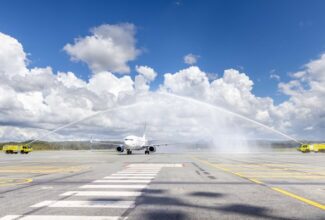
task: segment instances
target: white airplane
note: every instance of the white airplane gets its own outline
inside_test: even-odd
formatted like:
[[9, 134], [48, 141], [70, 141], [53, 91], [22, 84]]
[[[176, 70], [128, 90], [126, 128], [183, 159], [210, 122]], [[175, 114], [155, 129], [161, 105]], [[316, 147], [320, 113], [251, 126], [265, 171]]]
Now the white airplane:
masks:
[[146, 137], [145, 130], [144, 133], [142, 137], [133, 135], [130, 135], [124, 138], [123, 144], [116, 147], [116, 149], [117, 151], [122, 153], [125, 149], [127, 153], [128, 154], [132, 154], [132, 151], [136, 151], [145, 150], [145, 154], [150, 154], [150, 152], [154, 152], [156, 151], [156, 147], [162, 146], [166, 146], [169, 144], [151, 144], [152, 141], [149, 141]]
[[127, 154], [132, 154], [132, 150], [133, 151], [145, 150], [145, 154], [149, 154], [151, 152], [155, 152], [156, 150], [156, 146], [159, 146], [157, 145], [150, 145], [148, 140], [146, 139], [145, 135], [141, 137], [133, 135], [130, 135], [126, 137], [125, 136], [123, 144], [117, 147], [116, 148], [117, 151], [122, 153], [125, 149], [126, 150]]
[[154, 142], [155, 141], [151, 141], [146, 138], [145, 129], [146, 131], [146, 124], [144, 130], [142, 137], [141, 136], [131, 135], [125, 137], [122, 143], [123, 144], [115, 144], [113, 145], [117, 145], [116, 150], [117, 151], [121, 153], [123, 153], [125, 150], [127, 154], [132, 154], [132, 151], [138, 151], [145, 150], [145, 154], [150, 154], [150, 152], [154, 152], [156, 151], [156, 147], [162, 146], [166, 146], [169, 144], [154, 144], [150, 142]]

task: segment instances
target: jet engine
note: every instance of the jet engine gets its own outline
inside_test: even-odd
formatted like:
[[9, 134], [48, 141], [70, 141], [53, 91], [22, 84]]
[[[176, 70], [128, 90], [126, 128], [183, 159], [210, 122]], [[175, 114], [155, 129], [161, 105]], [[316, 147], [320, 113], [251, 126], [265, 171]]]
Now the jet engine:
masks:
[[116, 147], [116, 151], [121, 152], [125, 151], [124, 150], [124, 146], [123, 145], [119, 145], [121, 146]]
[[154, 152], [156, 151], [156, 148], [154, 146], [150, 146], [149, 149], [149, 151]]

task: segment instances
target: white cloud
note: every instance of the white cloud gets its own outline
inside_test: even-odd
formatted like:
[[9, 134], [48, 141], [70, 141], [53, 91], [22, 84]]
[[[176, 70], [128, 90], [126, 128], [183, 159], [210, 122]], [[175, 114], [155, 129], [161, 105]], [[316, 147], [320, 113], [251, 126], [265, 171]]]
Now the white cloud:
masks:
[[151, 67], [145, 66], [136, 66], [135, 70], [139, 74], [135, 76], [135, 78], [134, 83], [136, 91], [141, 93], [149, 91], [149, 84], [153, 81], [154, 81], [157, 75], [157, 73]]
[[286, 83], [283, 82], [279, 83], [279, 89], [285, 94], [290, 96], [289, 100], [276, 107], [276, 110], [279, 116], [279, 120], [288, 125], [286, 129], [288, 130], [292, 130], [304, 137], [309, 138], [307, 137], [324, 139], [323, 135], [325, 131], [325, 109], [324, 111], [325, 100], [325, 53], [319, 57], [321, 58], [309, 62], [304, 67], [304, 69], [292, 74], [293, 79]]
[[192, 65], [196, 64], [199, 57], [198, 55], [195, 55], [191, 53], [186, 55], [185, 55], [183, 59], [184, 59], [184, 63], [191, 65]]
[[139, 74], [144, 76], [148, 81], [152, 81], [156, 78], [157, 74], [154, 70], [154, 69], [151, 68], [147, 66], [136, 66], [136, 72], [139, 73]]
[[[158, 139], [162, 137], [174, 138], [188, 140], [211, 138], [215, 139], [220, 146], [238, 145], [227, 141], [223, 137], [231, 134], [231, 139], [243, 139], [247, 137], [278, 137], [223, 112], [213, 110], [205, 105], [192, 102], [187, 102], [159, 94], [163, 91], [192, 98], [219, 107], [233, 111], [300, 138], [322, 138], [325, 131], [325, 111], [323, 107], [325, 103], [325, 55], [305, 65], [304, 69], [292, 74], [292, 81], [279, 83], [279, 90], [289, 96], [288, 100], [278, 105], [273, 104], [273, 98], [256, 96], [253, 92], [254, 83], [247, 74], [234, 69], [228, 69], [219, 77], [212, 78], [197, 66], [191, 66], [173, 73], [164, 73], [164, 81], [157, 91], [150, 92], [150, 83], [156, 78], [157, 74], [153, 69], [147, 66], [136, 66], [137, 75], [134, 80], [129, 76], [117, 76], [108, 71], [95, 71], [88, 82], [81, 79], [71, 72], [62, 72], [54, 73], [51, 67], [28, 68], [26, 62], [26, 55], [21, 44], [15, 39], [7, 35], [0, 34], [2, 40], [0, 46], [0, 140], [38, 138], [48, 130], [106, 109], [136, 102], [142, 102], [137, 106], [106, 113], [85, 121], [56, 133], [49, 138], [70, 139], [96, 137], [105, 138], [133, 133], [137, 134], [139, 126], [145, 120], [150, 121], [151, 126], [148, 135]], [[92, 32], [100, 35], [106, 33], [106, 28]], [[89, 37], [78, 40], [75, 45]], [[10, 56], [6, 56], [6, 51]]]
[[270, 74], [270, 79], [276, 79], [274, 80], [280, 81], [281, 78], [280, 77], [278, 74], [272, 73], [274, 74]]
[[[233, 69], [225, 70], [223, 77], [217, 79], [211, 82], [208, 79], [208, 74], [202, 71], [195, 65], [174, 74], [169, 73], [165, 75], [165, 80], [162, 89], [181, 95], [194, 97], [200, 100], [220, 106], [245, 115], [255, 119], [259, 109], [261, 111], [266, 111], [269, 106], [272, 105], [272, 100], [268, 98], [260, 98], [256, 97], [251, 93], [252, 89], [253, 83], [246, 74], [245, 74]], [[269, 118], [263, 116], [263, 122], [268, 123]], [[263, 114], [267, 116], [267, 113]]]
[[89, 80], [88, 89], [98, 95], [112, 94], [116, 96], [116, 97], [122, 92], [131, 92], [133, 89], [133, 82], [130, 76], [124, 76], [120, 78], [116, 77], [116, 76], [109, 72], [102, 72], [96, 74]]
[[112, 25], [107, 24], [91, 29], [92, 35], [75, 39], [74, 44], [68, 44], [64, 46], [64, 50], [70, 55], [72, 60], [85, 62], [94, 73], [105, 71], [120, 73], [129, 73], [130, 69], [127, 63], [135, 59], [140, 54], [140, 50], [136, 48], [135, 31], [135, 27], [133, 24], [123, 23], [124, 24]]
[[86, 87], [86, 83], [82, 80], [76, 77], [74, 73], [70, 72], [65, 73], [63, 72], [58, 72], [57, 77], [58, 81], [62, 82], [64, 86], [68, 87], [69, 88], [75, 87], [76, 88], [82, 88]]
[[142, 75], [137, 75], [136, 77], [135, 75], [134, 86], [135, 84], [135, 89], [139, 92], [145, 92], [149, 91], [149, 89], [148, 80]]
[[[2, 42], [0, 46], [0, 85], [0, 122], [3, 134], [12, 136], [1, 137], [1, 139], [15, 139], [25, 137], [22, 133], [8, 132], [8, 127], [18, 127], [20, 132], [36, 135], [43, 129], [52, 129], [58, 126], [89, 115], [97, 111], [106, 109], [118, 105], [122, 98], [133, 93], [134, 89], [132, 80], [129, 76], [117, 77], [109, 72], [101, 72], [93, 75], [87, 82], [79, 78], [72, 72], [59, 72], [55, 74], [50, 67], [28, 69], [26, 65], [26, 55], [21, 44], [13, 38], [7, 35], [1, 34]], [[105, 119], [94, 122], [99, 124], [105, 122]], [[8, 51], [9, 57], [4, 54]], [[24, 132], [29, 129], [31, 132]], [[34, 135], [29, 138], [35, 138]]]
[[27, 72], [26, 65], [27, 60], [26, 55], [23, 50], [22, 46], [16, 39], [4, 34], [0, 32], [0, 73], [1, 75], [5, 75], [11, 78], [12, 76], [17, 75], [22, 75], [26, 73]]

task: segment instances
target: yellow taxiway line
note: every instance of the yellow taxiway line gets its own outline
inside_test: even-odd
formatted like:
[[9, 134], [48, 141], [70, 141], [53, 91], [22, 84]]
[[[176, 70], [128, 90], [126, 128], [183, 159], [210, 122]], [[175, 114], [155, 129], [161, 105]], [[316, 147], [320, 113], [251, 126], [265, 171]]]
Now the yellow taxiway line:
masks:
[[309, 205], [316, 207], [325, 211], [325, 205], [321, 204], [317, 202], [303, 197], [293, 193], [287, 191], [278, 187], [274, 187], [270, 186], [263, 182], [259, 180], [253, 178], [247, 177], [239, 173], [234, 172], [227, 168], [222, 167], [208, 161], [199, 159], [200, 158], [193, 157], [192, 158], [201, 162], [208, 165], [220, 170], [230, 173], [239, 177], [250, 181], [256, 184], [258, 184], [266, 187], [281, 194], [297, 200]]
[[78, 172], [85, 169], [88, 169], [88, 167], [84, 166], [72, 166], [62, 167], [58, 167], [52, 166], [54, 167], [42, 166], [10, 166], [6, 167], [1, 167], [0, 169], [0, 173], [61, 173]]
[[31, 178], [0, 178], [0, 187], [7, 186], [22, 184], [29, 183], [33, 181], [33, 179]]

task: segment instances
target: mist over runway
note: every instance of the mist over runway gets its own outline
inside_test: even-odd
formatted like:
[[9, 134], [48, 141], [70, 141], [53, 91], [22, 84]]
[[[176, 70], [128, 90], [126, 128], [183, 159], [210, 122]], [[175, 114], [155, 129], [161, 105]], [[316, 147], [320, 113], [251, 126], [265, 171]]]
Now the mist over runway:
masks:
[[193, 152], [163, 153], [158, 151], [154, 154], [146, 155], [136, 152], [131, 155], [119, 154], [113, 151], [52, 151], [34, 152], [29, 155], [7, 155], [1, 154], [0, 185], [1, 220], [16, 219], [97, 219], [215, 219], [323, 219], [325, 209], [324, 204], [325, 199], [323, 186], [325, 178], [324, 154], [301, 154], [297, 152], [285, 152], [238, 154], [229, 154], [202, 152]]

